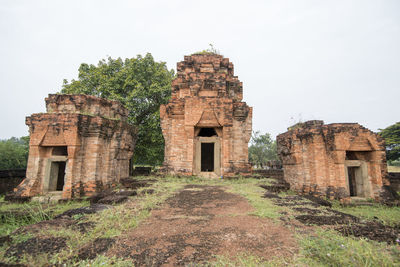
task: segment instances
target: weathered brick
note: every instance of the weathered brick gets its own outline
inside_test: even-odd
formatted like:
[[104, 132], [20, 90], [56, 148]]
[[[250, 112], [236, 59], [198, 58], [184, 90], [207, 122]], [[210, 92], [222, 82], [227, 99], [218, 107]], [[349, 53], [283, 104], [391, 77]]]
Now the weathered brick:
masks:
[[384, 140], [380, 136], [356, 123], [336, 123], [324, 125], [322, 121], [309, 121], [304, 123], [300, 123], [289, 128], [287, 132], [277, 136], [277, 145], [278, 153], [283, 165], [285, 179], [294, 190], [315, 195], [322, 195], [332, 199], [350, 200], [350, 196], [355, 196], [380, 200], [389, 184], [387, 177], [387, 170]]
[[[64, 185], [62, 189], [63, 198], [79, 197], [85, 195], [90, 195], [96, 192], [112, 186], [116, 181], [129, 176], [129, 161], [132, 157], [135, 144], [132, 135], [137, 131], [127, 123], [128, 112], [119, 102], [86, 95], [50, 95], [46, 100], [47, 113], [34, 114], [26, 118], [26, 123], [29, 127], [30, 135], [30, 146], [26, 178], [15, 190], [17, 195], [24, 196], [32, 196], [53, 191], [53, 187], [49, 186], [50, 180], [57, 178], [51, 172], [53, 162], [65, 162], [65, 168]], [[62, 168], [60, 164], [57, 168]]]
[[[248, 173], [252, 170], [248, 160], [248, 143], [251, 136], [252, 126], [252, 109], [245, 102], [241, 102], [243, 96], [242, 84], [233, 73], [233, 65], [228, 59], [216, 54], [206, 55], [196, 54], [191, 56], [185, 56], [184, 61], [177, 63], [177, 77], [172, 83], [172, 96], [170, 102], [166, 105], [162, 105], [160, 109], [161, 125], [165, 142], [165, 153], [164, 168], [170, 172], [191, 175], [195, 174], [200, 175], [205, 173], [201, 171], [201, 143], [213, 142], [215, 157], [214, 161], [215, 167], [211, 173], [220, 176], [233, 175], [239, 173]], [[216, 136], [212, 137], [199, 136], [201, 128], [213, 128], [216, 132]]]

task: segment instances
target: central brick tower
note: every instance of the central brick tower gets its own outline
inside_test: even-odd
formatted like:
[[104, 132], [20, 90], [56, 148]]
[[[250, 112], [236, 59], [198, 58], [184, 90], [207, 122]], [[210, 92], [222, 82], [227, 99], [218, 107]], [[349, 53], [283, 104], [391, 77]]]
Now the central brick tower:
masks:
[[177, 77], [172, 83], [172, 94], [171, 99], [167, 105], [162, 105], [160, 111], [162, 132], [165, 140], [165, 152], [164, 167], [171, 173], [212, 177], [229, 176], [241, 173], [245, 174], [251, 172], [251, 167], [248, 161], [248, 144], [252, 130], [252, 108], [242, 101], [243, 95], [242, 84], [234, 74], [233, 64], [229, 62], [229, 59], [217, 54], [196, 54], [189, 56], [185, 56], [184, 61], [177, 63]]

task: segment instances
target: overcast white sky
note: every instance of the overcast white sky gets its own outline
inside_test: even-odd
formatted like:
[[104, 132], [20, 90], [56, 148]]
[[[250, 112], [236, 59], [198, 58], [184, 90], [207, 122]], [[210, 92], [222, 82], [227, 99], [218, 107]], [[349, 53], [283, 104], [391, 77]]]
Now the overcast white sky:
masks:
[[76, 78], [79, 65], [84, 62], [95, 64], [106, 56], [128, 58], [151, 52], [157, 61], [163, 61], [176, 70], [176, 63], [183, 60], [183, 56], [205, 49], [211, 43], [234, 64], [236, 74], [243, 83], [244, 99], [253, 109], [253, 129], [275, 135], [286, 131], [287, 127], [299, 120], [322, 119], [327, 123], [338, 122], [357, 122], [375, 131], [379, 128], [384, 128], [400, 120], [400, 1], [379, 0], [285, 1], [219, 1], [215, 0], [189, 1], [170, 0], [166, 1], [83, 1], [64, 1], [0, 0], [0, 139], [29, 134], [24, 116], [45, 111], [44, 99], [48, 93], [59, 92], [63, 79]]

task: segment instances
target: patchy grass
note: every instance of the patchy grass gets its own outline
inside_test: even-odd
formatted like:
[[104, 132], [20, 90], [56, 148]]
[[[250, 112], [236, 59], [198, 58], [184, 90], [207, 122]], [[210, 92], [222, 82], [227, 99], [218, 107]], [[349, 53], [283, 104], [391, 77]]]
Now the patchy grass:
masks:
[[298, 240], [301, 246], [300, 257], [296, 260], [309, 266], [392, 266], [398, 266], [400, 263], [400, 253], [397, 246], [389, 246], [384, 243], [380, 243], [363, 239], [356, 239], [349, 237], [345, 237], [332, 230], [322, 230], [320, 229], [315, 232], [315, 235], [303, 236], [305, 235], [299, 236]]
[[70, 201], [66, 203], [55, 204], [42, 204], [38, 202], [18, 203], [11, 203], [5, 202], [3, 197], [0, 201], [0, 236], [3, 236], [11, 234], [15, 230], [22, 226], [37, 223], [41, 221], [48, 220], [66, 211], [67, 210], [87, 206], [90, 204], [86, 201], [82, 201], [78, 202], [74, 201]]
[[[74, 266], [132, 266], [132, 262], [99, 256], [95, 259], [81, 262], [76, 258], [76, 256], [80, 248], [88, 244], [97, 238], [111, 238], [119, 236], [124, 232], [138, 226], [140, 222], [150, 216], [152, 210], [163, 202], [177, 190], [182, 187], [184, 183], [179, 183], [174, 179], [165, 179], [157, 181], [150, 187], [156, 191], [152, 194], [141, 194], [130, 198], [133, 200], [98, 213], [81, 216], [78, 215], [73, 217], [78, 223], [93, 223], [94, 227], [88, 229], [86, 233], [82, 233], [77, 230], [70, 228], [45, 228], [36, 235], [40, 236], [63, 237], [67, 239], [67, 248], [55, 255], [50, 256], [45, 254], [31, 256], [26, 254], [19, 262], [36, 266], [42, 266], [46, 263], [50, 263], [55, 265], [65, 263]], [[16, 204], [2, 203], [1, 208], [4, 211], [9, 211], [25, 209], [23, 213], [28, 215], [34, 214], [33, 219], [27, 220], [22, 223], [12, 223], [6, 233], [9, 233], [21, 226], [36, 223], [45, 219], [50, 219], [59, 214], [67, 210], [89, 205], [88, 202], [71, 202], [46, 206], [38, 203]], [[9, 259], [5, 258], [4, 253], [0, 253], [0, 262], [14, 263], [16, 259]], [[153, 177], [135, 177], [135, 179], [148, 179]], [[17, 243], [17, 240], [13, 238], [13, 243]], [[19, 241], [24, 240], [22, 236]]]
[[400, 207], [390, 207], [376, 203], [373, 203], [372, 206], [341, 206], [338, 202], [334, 202], [333, 208], [336, 210], [353, 215], [359, 217], [369, 220], [378, 219], [384, 224], [392, 226], [399, 225], [400, 223]]
[[287, 266], [293, 261], [285, 259], [273, 259], [267, 261], [259, 257], [249, 254], [242, 254], [232, 258], [224, 256], [218, 255], [215, 256], [216, 260], [208, 263], [207, 266], [220, 267], [224, 267], [228, 266], [235, 267], [240, 267], [244, 266], [249, 267], [256, 267], [260, 266], [265, 267], [270, 267]]
[[105, 256], [101, 255], [100, 255], [95, 258], [96, 259], [90, 260], [86, 260], [82, 261], [76, 265], [74, 266], [85, 267], [89, 266], [92, 267], [99, 267], [108, 266], [125, 267], [129, 267], [134, 266], [133, 262], [130, 260], [123, 259], [119, 259], [115, 257], [109, 258]]
[[281, 216], [280, 212], [285, 211], [285, 209], [281, 207], [274, 205], [270, 199], [262, 198], [263, 193], [265, 193], [265, 189], [261, 188], [258, 184], [267, 184], [269, 181], [262, 179], [263, 180], [248, 178], [239, 178], [241, 179], [230, 180], [219, 182], [222, 184], [229, 185], [231, 192], [239, 194], [243, 196], [248, 200], [255, 210], [252, 214], [259, 217], [275, 219], [279, 218]]
[[[44, 229], [36, 235], [55, 237], [66, 237], [67, 248], [54, 255], [43, 254], [35, 255], [25, 255], [19, 262], [33, 266], [54, 265], [66, 264], [66, 266], [133, 266], [132, 260], [126, 259], [112, 258], [101, 255], [92, 260], [80, 260], [76, 257], [81, 248], [91, 243], [97, 238], [115, 238], [134, 228], [151, 215], [151, 211], [159, 206], [169, 197], [187, 184], [217, 185], [225, 187], [230, 192], [239, 194], [246, 198], [254, 208], [253, 215], [265, 218], [273, 219], [275, 223], [280, 223], [281, 212], [285, 210], [289, 215], [295, 212], [288, 208], [275, 205], [271, 199], [261, 198], [265, 191], [259, 184], [270, 184], [270, 179], [241, 178], [228, 180], [222, 179], [207, 179], [195, 177], [170, 177], [160, 178], [150, 187], [156, 191], [152, 194], [140, 194], [129, 199], [133, 200], [95, 214], [77, 215], [72, 218], [78, 223], [93, 223], [94, 226], [83, 233], [71, 228]], [[206, 266], [393, 266], [400, 265], [400, 251], [398, 245], [389, 245], [368, 240], [342, 236], [335, 231], [315, 227], [315, 232], [309, 235], [303, 233], [298, 235], [300, 250], [299, 254], [289, 259], [275, 259], [267, 261], [250, 254], [237, 255], [234, 259], [216, 254], [216, 261], [210, 262]], [[0, 225], [0, 236], [9, 234], [19, 227], [51, 218], [67, 210], [87, 206], [89, 202], [76, 202], [72, 201], [67, 203], [43, 205], [38, 203], [16, 204], [9, 204], [0, 199], [0, 214], [10, 213], [10, 216], [3, 216]], [[342, 207], [338, 202], [334, 202], [334, 209], [369, 220], [379, 218], [383, 223], [393, 226], [400, 221], [400, 207], [389, 207], [377, 204], [372, 206]], [[0, 250], [0, 262], [15, 263], [17, 259], [5, 258], [5, 252], [8, 246], [4, 245]], [[29, 234], [12, 237], [14, 244], [24, 241], [35, 236]], [[278, 194], [282, 197], [296, 193], [289, 191]], [[15, 210], [28, 217], [12, 215]], [[143, 177], [135, 177], [135, 179], [152, 179], [151, 175]], [[144, 188], [137, 191], [141, 192]]]

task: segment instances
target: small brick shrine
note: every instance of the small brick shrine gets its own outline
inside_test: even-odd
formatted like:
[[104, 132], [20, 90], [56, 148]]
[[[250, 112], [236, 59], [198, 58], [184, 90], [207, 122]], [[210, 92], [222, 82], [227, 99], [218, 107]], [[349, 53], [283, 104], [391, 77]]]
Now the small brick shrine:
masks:
[[387, 170], [384, 140], [377, 134], [356, 123], [337, 123], [324, 125], [322, 121], [308, 121], [308, 122], [296, 124], [286, 132], [277, 136], [277, 150], [283, 165], [285, 179], [290, 185], [293, 190], [327, 197], [331, 199], [349, 199], [353, 197], [372, 198], [378, 200], [385, 198], [386, 188], [389, 184], [387, 178]]
[[248, 143], [251, 136], [252, 126], [252, 108], [242, 101], [243, 95], [242, 84], [234, 74], [233, 64], [228, 59], [216, 54], [196, 54], [189, 56], [185, 56], [184, 61], [177, 63], [177, 77], [172, 83], [172, 97], [168, 104], [161, 106], [160, 111], [162, 132], [165, 140], [165, 153], [164, 168], [170, 172], [188, 175], [198, 175], [210, 177], [228, 176], [240, 173], [248, 173], [252, 170], [248, 160]]
[[113, 186], [121, 179], [129, 177], [129, 161], [133, 155], [134, 143], [132, 136], [136, 130], [126, 122], [128, 112], [119, 102], [86, 95], [65, 95], [51, 94], [45, 99], [47, 112], [34, 114], [26, 118], [26, 123], [29, 127], [30, 137], [30, 146], [26, 177], [23, 181], [15, 190], [16, 196], [30, 196], [52, 194], [61, 194], [63, 198], [69, 198], [90, 195]]

